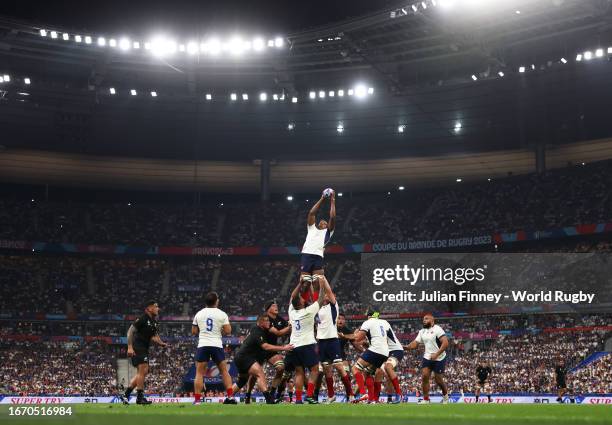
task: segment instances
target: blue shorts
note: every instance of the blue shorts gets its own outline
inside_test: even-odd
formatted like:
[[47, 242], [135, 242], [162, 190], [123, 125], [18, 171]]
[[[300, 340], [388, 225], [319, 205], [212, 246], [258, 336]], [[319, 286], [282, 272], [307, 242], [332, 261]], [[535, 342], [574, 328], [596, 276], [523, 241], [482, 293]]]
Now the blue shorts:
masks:
[[206, 346], [198, 347], [196, 353], [195, 357], [195, 361], [200, 362], [205, 362], [212, 361], [218, 365], [221, 362], [225, 360], [225, 353], [223, 349], [218, 347]]
[[309, 345], [301, 346], [295, 348], [291, 351], [292, 355], [291, 361], [294, 366], [300, 366], [306, 369], [308, 369], [318, 364], [319, 362], [319, 356], [317, 352], [317, 344], [311, 344]]
[[423, 358], [421, 367], [424, 368], [428, 368], [435, 373], [439, 374], [443, 374], [445, 370], [445, 368], [446, 358], [442, 359], [444, 360], [434, 361]]
[[316, 270], [323, 270], [323, 257], [317, 255], [311, 254], [301, 254], [301, 272], [311, 273]]
[[366, 350], [361, 356], [362, 359], [367, 362], [373, 367], [376, 369], [380, 368], [387, 359], [388, 357], [378, 353], [368, 350]]
[[404, 350], [394, 350], [389, 352], [389, 357], [393, 357], [397, 360], [398, 364], [400, 363], [404, 356]]
[[338, 338], [331, 338], [327, 339], [321, 339], [318, 341], [319, 349], [319, 356], [322, 364], [326, 365], [334, 363], [341, 363], [342, 361], [340, 342]]

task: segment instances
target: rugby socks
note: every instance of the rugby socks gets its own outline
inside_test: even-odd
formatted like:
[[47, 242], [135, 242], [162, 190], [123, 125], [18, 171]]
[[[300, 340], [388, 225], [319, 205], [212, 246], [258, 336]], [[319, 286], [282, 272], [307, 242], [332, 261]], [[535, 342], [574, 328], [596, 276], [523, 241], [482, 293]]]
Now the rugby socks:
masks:
[[374, 387], [374, 400], [377, 401], [379, 400], [382, 384], [381, 382], [376, 381], [374, 384], [373, 389]]
[[289, 391], [288, 394], [289, 398], [289, 402], [292, 402], [293, 401], [293, 397], [294, 393], [291, 391]]
[[369, 401], [373, 401], [375, 400], [374, 381], [372, 377], [370, 376], [369, 375], [366, 379], [366, 385], [368, 393], [368, 399]]
[[358, 388], [359, 393], [361, 394], [365, 394], [365, 386], [363, 373], [361, 371], [357, 371], [355, 374], [355, 378]]
[[129, 398], [134, 389], [134, 387], [127, 387], [127, 389], [125, 391], [125, 397], [128, 398]]
[[347, 374], [342, 377], [342, 381], [344, 385], [347, 396], [352, 396], [353, 394], [352, 386], [351, 383], [350, 378], [348, 374]]
[[196, 393], [195, 392], [194, 397], [195, 402], [200, 402], [201, 400], [201, 395], [200, 393]]
[[401, 396], [401, 388], [400, 386], [398, 377], [397, 377], [392, 380], [392, 383], [396, 394]]
[[314, 383], [310, 382], [308, 382], [307, 389], [307, 397], [312, 398], [314, 395]]
[[137, 389], [137, 399], [140, 400], [144, 398], [144, 391], [141, 389]]
[[334, 382], [333, 377], [325, 377], [326, 381], [328, 397], [330, 398], [334, 396], [335, 392], [334, 391]]
[[231, 398], [233, 395], [233, 388], [231, 387], [226, 390], [227, 396], [229, 398]]
[[295, 394], [295, 398], [296, 402], [302, 402], [302, 396], [303, 390], [300, 389], [296, 389]]

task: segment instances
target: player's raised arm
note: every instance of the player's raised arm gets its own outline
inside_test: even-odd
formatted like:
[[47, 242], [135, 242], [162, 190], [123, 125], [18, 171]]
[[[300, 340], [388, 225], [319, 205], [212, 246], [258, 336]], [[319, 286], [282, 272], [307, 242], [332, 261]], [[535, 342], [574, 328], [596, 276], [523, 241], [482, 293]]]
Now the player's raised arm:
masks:
[[316, 218], [316, 214], [318, 211], [325, 198], [323, 197], [325, 196], [321, 196], [321, 197], [310, 210], [307, 217], [307, 225], [310, 226], [314, 225], [315, 223]]
[[[325, 277], [322, 277], [322, 285], [320, 282], [319, 287], [319, 292], [317, 302], [319, 304], [319, 308], [324, 303], [324, 299], [326, 294], [328, 295], [331, 294], [331, 289], [327, 280]], [[335, 298], [334, 296], [334, 300], [335, 302]]]
[[326, 294], [331, 304], [336, 304], [336, 300], [335, 296], [327, 279], [323, 276], [323, 277], [318, 278], [323, 280], [324, 284], [319, 286], [325, 286], [326, 290]]
[[335, 197], [335, 192], [332, 192], [330, 198], [330, 209], [329, 222], [328, 227], [331, 232], [335, 229], [336, 216]]

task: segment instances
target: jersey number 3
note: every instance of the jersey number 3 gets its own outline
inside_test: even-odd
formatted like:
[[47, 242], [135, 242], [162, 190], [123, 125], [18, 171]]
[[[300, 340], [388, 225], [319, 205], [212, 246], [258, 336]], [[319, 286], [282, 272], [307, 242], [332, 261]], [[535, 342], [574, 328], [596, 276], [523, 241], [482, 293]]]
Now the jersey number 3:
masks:
[[300, 320], [295, 320], [295, 328], [298, 332], [301, 329]]

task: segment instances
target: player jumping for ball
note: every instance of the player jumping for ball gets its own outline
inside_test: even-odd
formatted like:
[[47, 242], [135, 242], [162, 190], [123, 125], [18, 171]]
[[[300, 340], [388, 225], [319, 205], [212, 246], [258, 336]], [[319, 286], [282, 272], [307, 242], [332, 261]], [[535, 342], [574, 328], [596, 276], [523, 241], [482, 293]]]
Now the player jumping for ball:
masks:
[[[308, 301], [315, 301], [318, 294], [318, 289], [319, 285], [318, 278], [324, 276], [323, 261], [325, 247], [331, 238], [334, 232], [336, 219], [335, 192], [326, 190], [321, 197], [308, 213], [307, 220], [307, 227], [308, 233], [302, 249], [300, 282], [302, 283], [302, 296]], [[321, 219], [317, 226], [316, 221], [316, 215], [324, 201], [329, 195], [330, 201], [330, 206], [329, 221]]]

